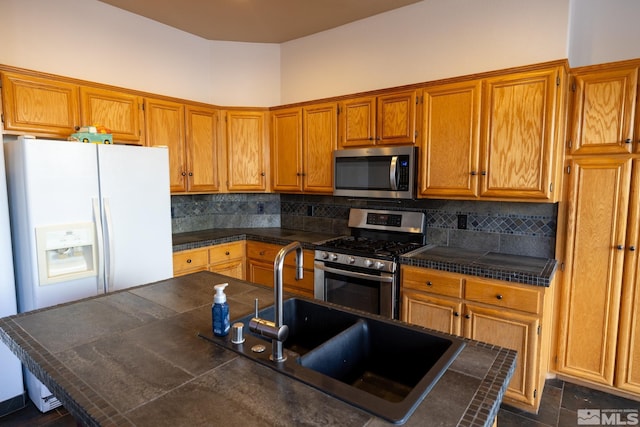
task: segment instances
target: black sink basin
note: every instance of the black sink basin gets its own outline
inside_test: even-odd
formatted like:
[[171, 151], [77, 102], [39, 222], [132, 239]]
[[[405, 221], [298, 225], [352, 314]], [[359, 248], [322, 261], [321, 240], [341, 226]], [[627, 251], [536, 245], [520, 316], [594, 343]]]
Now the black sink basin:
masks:
[[[287, 360], [276, 364], [269, 359], [271, 352], [271, 341], [249, 331], [248, 324], [253, 315], [246, 316], [232, 322], [242, 322], [245, 326], [245, 342], [241, 344], [232, 344], [229, 337], [214, 337], [211, 332], [199, 334], [203, 337], [327, 393], [396, 424], [404, 423], [436, 383], [464, 346], [464, 341], [453, 336], [442, 334], [333, 304], [300, 298], [291, 298], [284, 302], [284, 322], [290, 329], [289, 336], [283, 345]], [[259, 312], [259, 318], [273, 320], [273, 306]], [[265, 349], [261, 352], [257, 351], [258, 347]]]

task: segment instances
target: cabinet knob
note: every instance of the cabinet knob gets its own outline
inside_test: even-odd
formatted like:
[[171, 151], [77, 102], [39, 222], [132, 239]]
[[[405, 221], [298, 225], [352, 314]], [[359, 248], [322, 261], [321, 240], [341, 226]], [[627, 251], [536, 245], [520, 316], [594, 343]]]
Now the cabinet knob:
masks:
[[467, 313], [464, 317], [467, 319], [470, 319], [472, 317], [468, 314]]
[[623, 141], [628, 144], [630, 144], [632, 141], [632, 139], [628, 138]]
[[189, 264], [192, 263], [192, 259], [187, 259], [187, 261], [185, 261]]
[[426, 283], [427, 287], [428, 285], [429, 287], [433, 285], [431, 281], [427, 281]]
[[617, 248], [619, 250], [623, 250], [624, 248], [624, 246], [622, 245], [617, 245], [616, 249]]
[[487, 172], [486, 171], [482, 171], [481, 174], [482, 176], [486, 176], [487, 174]]
[[264, 256], [265, 255], [265, 251], [260, 251], [259, 254], [260, 256]]
[[193, 176], [193, 173], [191, 172], [188, 173], [189, 176]]
[[629, 249], [629, 251], [633, 251], [631, 252], [635, 251], [636, 247], [635, 249], [635, 246], [630, 246]]
[[470, 174], [471, 176], [475, 176], [477, 175], [477, 171], [471, 171]]
[[502, 300], [503, 298], [504, 297], [500, 294], [497, 294], [496, 297], [498, 300]]
[[455, 312], [452, 314], [456, 317], [459, 317], [460, 313], [459, 315], [459, 312], [455, 311], [457, 312]]
[[186, 176], [186, 172], [183, 171], [181, 174], [182, 176]]
[[227, 255], [230, 255], [230, 253], [231, 252], [227, 251], [226, 250], [225, 255], [229, 256]]
[[263, 177], [266, 175], [264, 171], [263, 172], [262, 171], [260, 175]]

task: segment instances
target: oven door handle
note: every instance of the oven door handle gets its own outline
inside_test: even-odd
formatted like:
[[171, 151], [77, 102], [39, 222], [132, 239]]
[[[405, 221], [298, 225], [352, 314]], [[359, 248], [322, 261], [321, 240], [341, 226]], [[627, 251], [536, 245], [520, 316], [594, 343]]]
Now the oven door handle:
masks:
[[379, 276], [340, 269], [329, 267], [315, 262], [315, 268], [328, 272], [342, 275], [350, 277], [359, 278], [367, 280], [374, 280], [382, 282], [393, 282], [394, 278], [392, 274], [387, 273], [383, 273]]

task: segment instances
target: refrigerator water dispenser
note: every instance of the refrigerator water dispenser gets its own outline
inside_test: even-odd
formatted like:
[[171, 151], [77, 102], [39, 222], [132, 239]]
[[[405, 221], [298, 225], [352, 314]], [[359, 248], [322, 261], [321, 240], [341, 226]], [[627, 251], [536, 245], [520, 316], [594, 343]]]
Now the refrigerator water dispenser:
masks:
[[36, 240], [40, 286], [59, 282], [93, 276], [97, 275], [96, 261], [95, 226], [93, 222], [58, 225], [36, 228]]

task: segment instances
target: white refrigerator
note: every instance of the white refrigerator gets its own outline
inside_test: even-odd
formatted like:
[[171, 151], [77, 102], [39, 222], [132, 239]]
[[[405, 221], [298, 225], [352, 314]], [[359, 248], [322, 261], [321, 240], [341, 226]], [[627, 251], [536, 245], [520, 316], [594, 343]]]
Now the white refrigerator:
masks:
[[[7, 195], [5, 176], [5, 168], [3, 150], [0, 150], [0, 317], [10, 316], [17, 313], [16, 294], [14, 275]], [[0, 417], [19, 409], [25, 406], [24, 388], [21, 363], [8, 347], [0, 341]]]
[[[6, 158], [8, 187], [19, 313], [169, 278], [173, 275], [168, 149], [164, 148], [109, 145], [34, 139], [20, 137], [4, 144]], [[25, 372], [28, 395], [43, 413], [60, 405], [50, 392], [29, 373]]]

